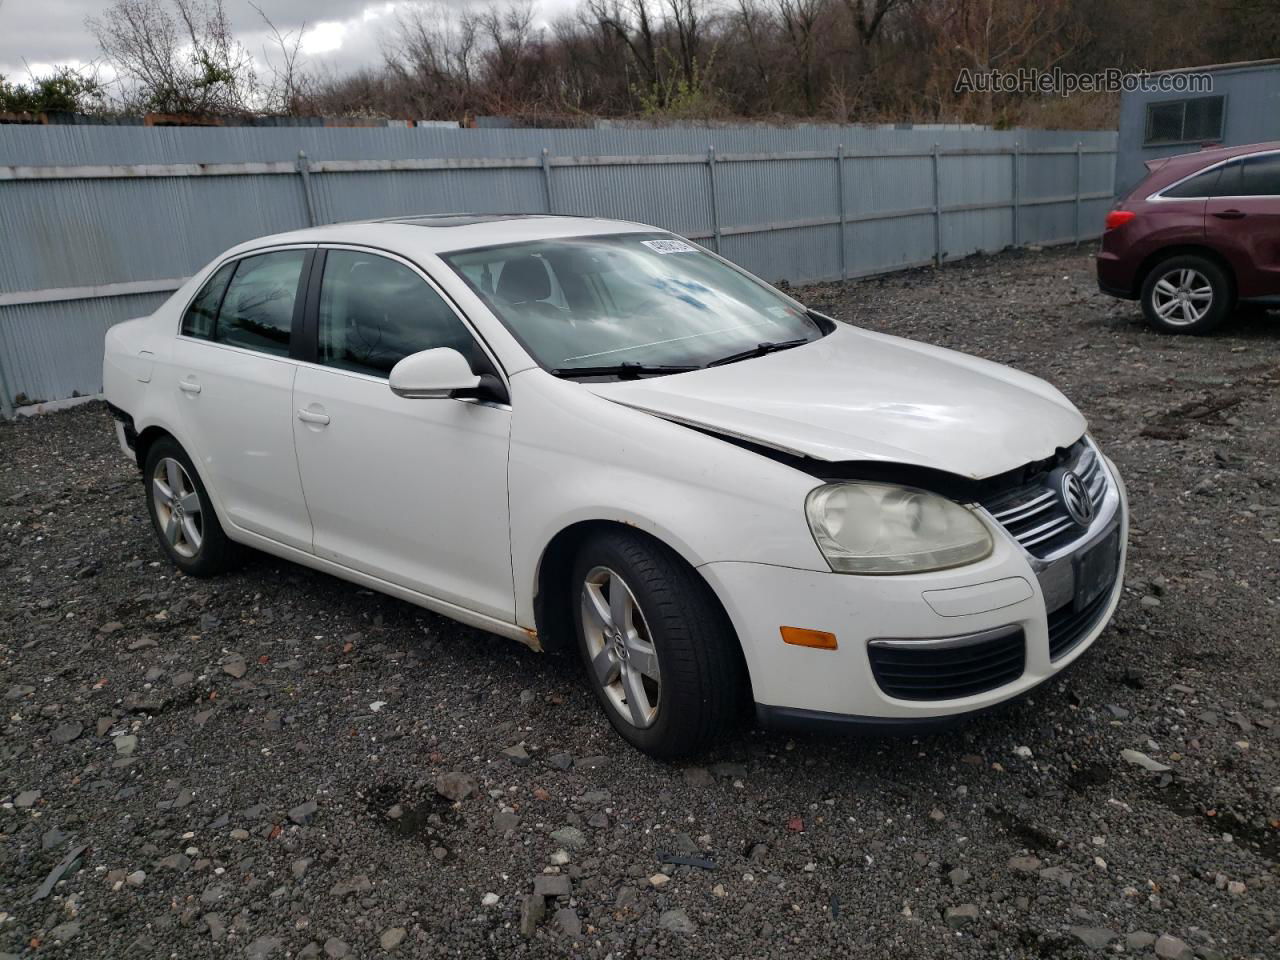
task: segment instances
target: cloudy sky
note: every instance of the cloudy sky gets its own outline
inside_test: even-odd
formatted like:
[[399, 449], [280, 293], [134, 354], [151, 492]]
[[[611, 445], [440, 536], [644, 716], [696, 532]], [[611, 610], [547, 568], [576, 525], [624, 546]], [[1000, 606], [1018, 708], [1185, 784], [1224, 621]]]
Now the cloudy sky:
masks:
[[[55, 64], [85, 65], [97, 60], [101, 55], [92, 33], [85, 25], [86, 18], [99, 15], [110, 6], [110, 0], [0, 0], [0, 73], [16, 80], [47, 72]], [[395, 7], [405, 5], [402, 0], [255, 0], [283, 34], [305, 27], [302, 47], [308, 63], [319, 69], [342, 72], [349, 68], [380, 61], [381, 40], [395, 22]], [[224, 0], [225, 8], [239, 39], [262, 62], [268, 38], [261, 20], [248, 0]], [[545, 23], [575, 6], [574, 0], [533, 0], [537, 19]], [[487, 0], [437, 0], [436, 5], [461, 9], [468, 6], [487, 5]]]

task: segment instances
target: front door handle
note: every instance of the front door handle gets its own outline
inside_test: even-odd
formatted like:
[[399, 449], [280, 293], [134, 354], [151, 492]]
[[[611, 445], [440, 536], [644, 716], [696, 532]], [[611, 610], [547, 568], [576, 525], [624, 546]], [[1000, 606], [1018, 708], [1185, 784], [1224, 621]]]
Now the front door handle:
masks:
[[330, 417], [326, 414], [303, 409], [299, 409], [297, 412], [298, 419], [303, 422], [324, 426], [330, 424]]
[[180, 380], [178, 383], [179, 388], [184, 392], [193, 395], [199, 394], [202, 389], [201, 385], [194, 381], [190, 380]]
[[1246, 212], [1236, 209], [1228, 209], [1216, 212], [1213, 214], [1216, 218], [1231, 220], [1245, 218]]

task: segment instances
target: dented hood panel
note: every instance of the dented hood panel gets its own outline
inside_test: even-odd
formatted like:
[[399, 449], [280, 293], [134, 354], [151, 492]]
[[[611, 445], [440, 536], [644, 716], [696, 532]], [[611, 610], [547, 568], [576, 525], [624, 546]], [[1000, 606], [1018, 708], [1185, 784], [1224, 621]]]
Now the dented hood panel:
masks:
[[1061, 393], [1042, 380], [1001, 365], [948, 350], [839, 324], [833, 334], [801, 347], [727, 365], [675, 375], [627, 381], [583, 384], [599, 396], [664, 418], [823, 461], [871, 460], [924, 466], [975, 479], [986, 478], [1047, 457], [1078, 439], [1086, 429], [1085, 419]]

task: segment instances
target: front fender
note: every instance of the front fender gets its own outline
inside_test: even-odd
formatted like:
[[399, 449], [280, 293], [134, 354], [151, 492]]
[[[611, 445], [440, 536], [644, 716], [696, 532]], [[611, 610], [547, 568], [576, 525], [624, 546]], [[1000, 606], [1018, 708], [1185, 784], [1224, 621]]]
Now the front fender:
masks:
[[805, 494], [820, 482], [803, 472], [707, 434], [597, 397], [577, 383], [559, 380], [537, 369], [512, 377], [512, 439], [508, 472], [512, 555], [517, 621], [521, 626], [534, 626], [534, 599], [542, 554], [558, 532], [588, 519], [610, 521], [636, 527], [668, 545], [694, 567], [721, 560], [768, 563], [817, 571], [830, 570], [810, 534], [804, 512]]

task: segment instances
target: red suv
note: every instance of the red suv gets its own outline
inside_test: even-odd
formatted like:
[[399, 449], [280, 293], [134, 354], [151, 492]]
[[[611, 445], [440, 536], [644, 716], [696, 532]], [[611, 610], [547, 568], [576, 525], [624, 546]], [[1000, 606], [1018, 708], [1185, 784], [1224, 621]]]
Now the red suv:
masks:
[[1149, 323], [1163, 332], [1200, 334], [1210, 331], [1232, 312], [1238, 302], [1280, 305], [1280, 141], [1204, 151], [1148, 161], [1149, 173], [1107, 216], [1096, 268], [1101, 291], [1124, 299], [1139, 299]]

